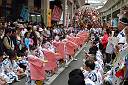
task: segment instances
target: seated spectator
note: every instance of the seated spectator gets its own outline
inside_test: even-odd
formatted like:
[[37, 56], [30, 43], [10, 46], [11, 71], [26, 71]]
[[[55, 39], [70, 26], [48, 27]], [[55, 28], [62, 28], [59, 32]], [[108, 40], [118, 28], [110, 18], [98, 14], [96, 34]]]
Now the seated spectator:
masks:
[[3, 64], [2, 60], [3, 62], [3, 54], [0, 53], [0, 85], [4, 85], [9, 82], [9, 77], [5, 74]]
[[16, 59], [16, 55], [15, 52], [14, 52], [10, 50], [8, 53], [9, 57], [10, 58], [8, 58], [3, 61], [4, 71], [5, 69], [5, 74], [10, 78], [9, 83], [12, 83], [14, 80], [19, 81], [19, 78], [18, 77], [22, 75], [23, 71], [18, 65], [15, 60]]

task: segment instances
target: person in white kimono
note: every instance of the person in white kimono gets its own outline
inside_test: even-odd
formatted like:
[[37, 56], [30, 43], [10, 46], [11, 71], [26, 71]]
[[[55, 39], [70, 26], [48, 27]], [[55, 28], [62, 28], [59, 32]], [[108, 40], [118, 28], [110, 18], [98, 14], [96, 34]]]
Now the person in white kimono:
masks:
[[91, 54], [86, 54], [86, 60], [92, 60], [95, 64], [95, 69], [96, 71], [101, 73], [103, 76], [103, 71], [104, 73], [102, 66], [104, 66], [100, 63], [99, 62], [101, 61], [98, 61], [95, 55]]
[[[45, 62], [47, 62], [46, 58], [43, 52], [45, 50], [47, 50], [44, 45], [40, 46], [42, 45], [38, 46], [36, 50], [34, 51], [36, 51], [35, 56], [37, 53], [37, 57], [44, 61]], [[44, 47], [43, 48], [43, 46], [44, 46]], [[53, 52], [54, 52], [54, 51], [53, 50]]]
[[108, 85], [113, 85], [113, 79], [112, 70], [110, 70], [105, 74], [104, 75], [104, 79], [102, 80], [104, 80], [103, 84]]
[[18, 77], [18, 76], [22, 75], [20, 74], [24, 72], [23, 71], [18, 65], [15, 60], [16, 56], [14, 52], [12, 51], [10, 51], [9, 54], [9, 58], [8, 58], [3, 61], [3, 65], [5, 74], [9, 77], [9, 83], [13, 83], [13, 81], [16, 81], [14, 80], [19, 81], [20, 81]]
[[[125, 16], [119, 17], [120, 19], [119, 18], [118, 28], [119, 32], [120, 31], [117, 37], [118, 39], [117, 43], [119, 44], [115, 45], [115, 53], [117, 53], [117, 54], [124, 50], [124, 47], [127, 47], [124, 45], [127, 45], [126, 38], [125, 29], [127, 28], [128, 24], [128, 18], [127, 18]], [[112, 72], [110, 73], [115, 74], [112, 76], [112, 80], [113, 82], [111, 83], [118, 85], [122, 82], [122, 79], [117, 77], [116, 77], [115, 73], [116, 74], [117, 71], [115, 70], [122, 65], [124, 65], [124, 62], [121, 61], [124, 61], [123, 57], [125, 56], [119, 56], [115, 61], [113, 64], [115, 66], [112, 68]], [[120, 63], [122, 64], [119, 64]]]
[[96, 54], [96, 58], [98, 62], [102, 67], [103, 69], [104, 67], [103, 56], [100, 50], [98, 50]]
[[[128, 19], [123, 16], [121, 16], [120, 18], [119, 16], [118, 30], [120, 31], [117, 37], [119, 39], [115, 42], [118, 42], [113, 44], [115, 44], [115, 49], [114, 49], [116, 54], [120, 53], [120, 55], [122, 50], [123, 52], [124, 48], [125, 47], [127, 47], [125, 45], [127, 44], [126, 39], [126, 37], [125, 30], [128, 24]], [[111, 70], [106, 73], [104, 80], [109, 82], [110, 83], [114, 85], [121, 85], [119, 84], [123, 81], [121, 80], [123, 79], [116, 77], [116, 75], [115, 75], [118, 69], [116, 68], [118, 68], [122, 65], [124, 65], [124, 62], [121, 61], [123, 61], [123, 57], [125, 56], [117, 56], [114, 61], [113, 64], [113, 66]]]
[[43, 50], [42, 46], [38, 46], [37, 48], [37, 52], [38, 56], [37, 57], [44, 60], [45, 57], [44, 56]]
[[89, 79], [95, 83], [97, 85], [101, 85], [101, 81], [100, 83], [97, 72], [95, 70], [95, 63], [91, 60], [86, 60], [85, 63], [85, 67], [84, 65], [86, 71], [87, 70], [89, 72], [85, 78], [85, 79]]
[[112, 42], [112, 38], [113, 38], [111, 31], [109, 34], [108, 42], [106, 48], [106, 52], [105, 50], [106, 54], [106, 58], [107, 56], [106, 61], [107, 64], [111, 64], [112, 62], [112, 57], [114, 53], [114, 46]]
[[96, 85], [93, 81], [88, 78], [86, 79], [85, 80], [85, 85]]
[[99, 63], [94, 55], [90, 54], [90, 57], [89, 55], [88, 60], [92, 60], [95, 64], [95, 69], [94, 69], [97, 74], [97, 79], [100, 83], [100, 85], [103, 84], [103, 80], [102, 82], [103, 76], [103, 72], [104, 72], [102, 67], [103, 66], [99, 64], [101, 63]]
[[9, 83], [9, 78], [4, 72], [3, 61], [2, 63], [3, 58], [3, 54], [0, 54], [0, 85], [6, 85], [4, 84]]
[[52, 44], [51, 42], [46, 42], [45, 44], [48, 50], [55, 53], [55, 48]]

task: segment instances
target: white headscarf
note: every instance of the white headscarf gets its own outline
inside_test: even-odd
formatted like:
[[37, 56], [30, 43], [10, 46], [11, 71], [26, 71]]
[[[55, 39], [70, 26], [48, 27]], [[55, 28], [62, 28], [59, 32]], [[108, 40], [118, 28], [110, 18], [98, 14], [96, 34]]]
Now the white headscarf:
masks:
[[59, 40], [60, 39], [59, 36], [55, 36], [55, 40]]

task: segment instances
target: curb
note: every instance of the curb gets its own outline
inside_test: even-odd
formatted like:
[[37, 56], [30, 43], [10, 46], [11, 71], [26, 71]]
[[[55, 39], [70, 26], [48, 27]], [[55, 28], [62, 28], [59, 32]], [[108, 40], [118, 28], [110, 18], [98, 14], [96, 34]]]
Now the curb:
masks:
[[[48, 81], [46, 81], [44, 85], [51, 85], [54, 81], [66, 68], [67, 67], [60, 67], [62, 68], [58, 69], [57, 73], [53, 75], [53, 76], [48, 79]], [[74, 57], [76, 58], [76, 57], [84, 48], [87, 43], [87, 42], [75, 53]], [[67, 62], [67, 66], [68, 65], [74, 60], [70, 60]]]

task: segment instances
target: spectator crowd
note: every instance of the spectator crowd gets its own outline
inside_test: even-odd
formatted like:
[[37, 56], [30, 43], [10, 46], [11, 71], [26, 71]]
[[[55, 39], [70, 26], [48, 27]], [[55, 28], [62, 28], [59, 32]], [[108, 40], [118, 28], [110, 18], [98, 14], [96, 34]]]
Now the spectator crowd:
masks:
[[[62, 64], [65, 64], [65, 67], [67, 67], [67, 62], [70, 60], [75, 60], [74, 55], [77, 50], [86, 42], [88, 38], [88, 34], [87, 30], [83, 29], [79, 30], [73, 29], [67, 29], [62, 25], [56, 25], [53, 27], [46, 27], [42, 25], [39, 23], [16, 21], [17, 22], [12, 22], [0, 23], [0, 85], [12, 84], [15, 82], [19, 82], [21, 78], [25, 77], [26, 82], [24, 83], [27, 85], [42, 85], [46, 79], [56, 73], [59, 68], [62, 67]], [[72, 28], [74, 27], [69, 27]]]
[[69, 74], [69, 76], [68, 85], [127, 85], [128, 77], [128, 43], [128, 35], [127, 37], [128, 31], [128, 13], [127, 9], [123, 9], [122, 11], [123, 12], [118, 15], [119, 19], [118, 24], [118, 29], [114, 29], [113, 27], [107, 27], [103, 29], [99, 28], [91, 28], [90, 31], [90, 47], [88, 51], [89, 52], [85, 51], [85, 57], [83, 61], [84, 62], [83, 67], [76, 69], [72, 70]]

